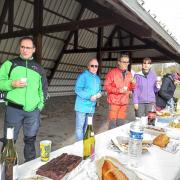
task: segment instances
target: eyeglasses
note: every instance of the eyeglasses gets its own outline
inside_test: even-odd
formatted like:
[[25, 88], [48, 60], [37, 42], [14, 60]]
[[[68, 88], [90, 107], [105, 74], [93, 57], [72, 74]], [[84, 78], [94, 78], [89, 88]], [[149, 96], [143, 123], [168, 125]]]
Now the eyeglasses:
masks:
[[125, 64], [129, 64], [129, 62], [124, 61], [120, 61], [120, 62]]
[[98, 68], [98, 65], [90, 65], [90, 67], [94, 68]]
[[32, 47], [30, 47], [20, 46], [20, 48], [30, 50], [34, 48]]

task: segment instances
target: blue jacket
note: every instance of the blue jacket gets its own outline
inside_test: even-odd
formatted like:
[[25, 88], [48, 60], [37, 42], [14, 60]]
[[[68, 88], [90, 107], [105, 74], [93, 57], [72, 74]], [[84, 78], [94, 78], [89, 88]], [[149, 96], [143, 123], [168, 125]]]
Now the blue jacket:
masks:
[[90, 99], [90, 97], [98, 93], [99, 92], [101, 92], [101, 81], [98, 75], [92, 73], [87, 70], [86, 70], [78, 76], [75, 87], [75, 92], [77, 95], [75, 105], [75, 111], [86, 113], [94, 113], [95, 109], [96, 102], [92, 102]]
[[146, 76], [141, 72], [135, 74], [135, 78], [136, 82], [135, 88], [133, 94], [133, 102], [134, 104], [145, 103], [155, 103], [155, 93], [159, 90], [156, 87], [156, 76], [151, 70]]

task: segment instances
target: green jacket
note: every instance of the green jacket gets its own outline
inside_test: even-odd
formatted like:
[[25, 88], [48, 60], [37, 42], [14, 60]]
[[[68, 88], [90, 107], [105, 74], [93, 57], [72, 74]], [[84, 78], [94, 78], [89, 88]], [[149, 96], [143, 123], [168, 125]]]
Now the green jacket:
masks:
[[[0, 90], [5, 91], [7, 91], [6, 100], [7, 101], [15, 103], [23, 106], [23, 110], [29, 112], [33, 111], [37, 108], [41, 110], [44, 106], [44, 102], [46, 98], [47, 94], [47, 81], [44, 70], [35, 60], [26, 60], [19, 57], [18, 58], [11, 60], [6, 60], [2, 65], [0, 69]], [[21, 79], [22, 78], [27, 78], [27, 86], [26, 86], [22, 88], [13, 88], [11, 85], [12, 81], [15, 80]], [[9, 72], [12, 65], [13, 63], [13, 70], [12, 68], [10, 75]]]

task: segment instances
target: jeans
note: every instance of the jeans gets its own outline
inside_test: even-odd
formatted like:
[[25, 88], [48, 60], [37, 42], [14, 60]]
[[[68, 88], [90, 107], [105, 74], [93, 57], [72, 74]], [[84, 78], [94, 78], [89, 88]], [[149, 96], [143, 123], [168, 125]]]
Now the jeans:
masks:
[[76, 111], [76, 133], [75, 131], [76, 137], [76, 141], [78, 141], [82, 140], [84, 136], [86, 131], [87, 125], [88, 121], [87, 123], [87, 118], [89, 115], [92, 116], [92, 113], [85, 113]]
[[14, 140], [16, 141], [18, 137], [19, 132], [21, 128], [22, 127], [23, 127], [24, 141], [25, 144], [24, 149], [24, 157], [26, 162], [28, 161], [36, 158], [36, 153], [35, 146], [36, 136], [39, 129], [40, 121], [40, 111], [37, 109], [31, 112], [25, 112], [24, 110], [18, 109], [7, 105], [5, 114], [4, 131], [4, 137], [6, 137], [7, 127], [13, 126], [14, 128]]

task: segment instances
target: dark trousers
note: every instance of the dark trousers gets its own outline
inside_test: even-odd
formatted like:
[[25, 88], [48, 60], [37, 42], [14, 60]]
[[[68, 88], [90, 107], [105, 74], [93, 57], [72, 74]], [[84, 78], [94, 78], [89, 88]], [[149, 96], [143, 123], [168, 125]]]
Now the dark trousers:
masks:
[[136, 118], [137, 117], [147, 116], [149, 111], [151, 111], [154, 105], [154, 103], [142, 103], [138, 104], [138, 110], [135, 111]]
[[5, 114], [4, 131], [4, 137], [6, 137], [7, 127], [13, 126], [14, 128], [14, 140], [16, 141], [18, 137], [19, 132], [22, 126], [23, 129], [24, 139], [25, 146], [24, 144], [24, 154], [25, 162], [29, 161], [36, 158], [36, 151], [35, 146], [36, 136], [38, 132], [40, 123], [40, 111], [37, 109], [31, 112], [25, 112], [24, 110], [15, 108], [7, 105]]

